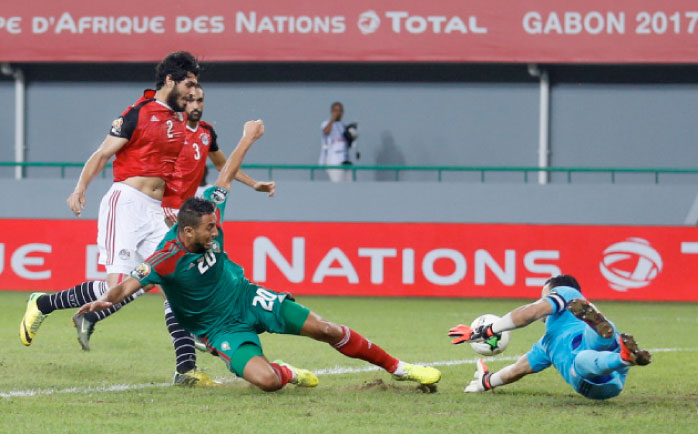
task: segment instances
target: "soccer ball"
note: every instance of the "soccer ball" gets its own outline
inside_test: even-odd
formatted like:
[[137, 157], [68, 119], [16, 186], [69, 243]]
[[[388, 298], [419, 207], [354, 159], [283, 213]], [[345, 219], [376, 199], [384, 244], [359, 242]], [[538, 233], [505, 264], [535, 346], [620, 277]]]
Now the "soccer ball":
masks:
[[[508, 346], [510, 335], [508, 331], [500, 332], [501, 336], [499, 339], [495, 336], [483, 342], [474, 342], [470, 343], [471, 347], [479, 354], [487, 356], [493, 356], [502, 353]], [[474, 329], [480, 326], [490, 324], [500, 319], [499, 316], [491, 314], [484, 314], [475, 319], [471, 324], [470, 328]]]

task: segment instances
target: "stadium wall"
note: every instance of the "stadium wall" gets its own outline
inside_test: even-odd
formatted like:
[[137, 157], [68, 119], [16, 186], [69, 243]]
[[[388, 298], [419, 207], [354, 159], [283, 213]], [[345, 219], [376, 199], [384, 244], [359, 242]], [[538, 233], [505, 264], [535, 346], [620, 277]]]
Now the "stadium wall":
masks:
[[[525, 66], [480, 67], [437, 65], [432, 72], [409, 65], [404, 69], [354, 66], [343, 76], [343, 65], [319, 67], [247, 66], [236, 72], [237, 65], [216, 65], [202, 75], [207, 92], [206, 119], [215, 124], [224, 150], [229, 151], [239, 136], [242, 122], [258, 117], [266, 120], [266, 138], [250, 152], [248, 163], [316, 164], [320, 146], [320, 122], [327, 117], [330, 102], [340, 99], [346, 106], [345, 121], [359, 121], [361, 164], [532, 166], [537, 164], [538, 119], [538, 81], [527, 75]], [[551, 164], [556, 166], [639, 167], [697, 167], [697, 81], [683, 69], [680, 73], [672, 67], [641, 74], [614, 75], [614, 66], [604, 71], [571, 70], [552, 71], [551, 122]], [[51, 65], [23, 65], [27, 71], [27, 161], [84, 161], [102, 140], [110, 124], [150, 84], [151, 66], [137, 66], [131, 74], [125, 65], [108, 74], [108, 66], [57, 66], [54, 74]], [[6, 103], [0, 106], [0, 153], [0, 160], [13, 160], [13, 83], [4, 77], [0, 81], [0, 95]], [[56, 177], [56, 170], [31, 168], [28, 177]], [[0, 176], [11, 177], [12, 169], [2, 169]], [[359, 81], [347, 82], [342, 77], [359, 77]], [[130, 78], [114, 81], [115, 76]]]
[[[417, 182], [363, 182], [336, 184], [328, 182], [280, 181], [274, 199], [238, 184], [233, 191], [234, 199], [226, 214], [226, 220], [271, 221], [372, 222], [427, 222], [567, 224], [696, 226], [697, 222], [697, 184], [608, 184], [601, 188], [601, 184], [543, 185], [515, 183]], [[5, 198], [23, 198], [15, 201], [9, 199], [0, 210], [0, 218], [73, 219], [65, 201], [75, 185], [75, 179], [57, 180], [28, 179], [17, 181], [3, 178], [0, 182], [0, 195]], [[96, 219], [100, 200], [112, 182], [108, 179], [96, 179], [89, 189], [82, 219]]]
[[[0, 109], [0, 161], [14, 161], [14, 87], [13, 83], [4, 77], [0, 77], [0, 97], [4, 103]], [[12, 172], [11, 170], [0, 171], [0, 176], [11, 176]]]

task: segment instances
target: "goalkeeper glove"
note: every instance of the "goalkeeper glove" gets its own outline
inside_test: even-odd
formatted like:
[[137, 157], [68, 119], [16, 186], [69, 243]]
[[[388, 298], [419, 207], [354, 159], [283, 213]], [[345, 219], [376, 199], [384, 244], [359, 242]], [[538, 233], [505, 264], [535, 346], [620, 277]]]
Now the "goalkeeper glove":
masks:
[[477, 327], [473, 329], [468, 326], [460, 324], [450, 329], [447, 335], [454, 338], [451, 344], [460, 344], [466, 342], [481, 342], [495, 336], [500, 339], [501, 335], [493, 332], [492, 328], [492, 324], [484, 325]]

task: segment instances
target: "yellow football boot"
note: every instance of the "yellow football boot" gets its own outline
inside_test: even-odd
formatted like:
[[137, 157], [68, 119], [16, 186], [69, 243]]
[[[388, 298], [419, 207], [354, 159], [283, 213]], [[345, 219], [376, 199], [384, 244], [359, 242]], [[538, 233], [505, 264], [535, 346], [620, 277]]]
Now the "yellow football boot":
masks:
[[38, 308], [36, 300], [45, 293], [35, 292], [30, 295], [28, 300], [26, 309], [20, 325], [19, 333], [20, 341], [26, 346], [30, 346], [41, 324], [49, 316], [41, 313], [41, 312]]
[[221, 385], [221, 383], [215, 381], [204, 372], [195, 368], [182, 374], [177, 372], [176, 372], [173, 379], [173, 384], [188, 387], [216, 387]]
[[319, 380], [317, 376], [310, 371], [305, 369], [297, 368], [291, 365], [280, 360], [277, 360], [273, 362], [279, 365], [284, 366], [288, 368], [295, 374], [293, 379], [289, 382], [301, 387], [315, 387], [319, 384]]
[[434, 384], [440, 381], [441, 377], [441, 372], [433, 367], [430, 367], [418, 365], [414, 365], [406, 363], [404, 366], [404, 375], [393, 375], [393, 378], [398, 381], [413, 381], [423, 385], [427, 385]]

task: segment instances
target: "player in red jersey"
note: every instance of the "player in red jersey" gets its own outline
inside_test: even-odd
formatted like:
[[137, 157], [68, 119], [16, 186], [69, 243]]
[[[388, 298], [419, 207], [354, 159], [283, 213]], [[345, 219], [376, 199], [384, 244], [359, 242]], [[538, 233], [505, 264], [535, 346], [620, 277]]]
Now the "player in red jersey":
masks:
[[[175, 164], [176, 177], [181, 183], [177, 188], [166, 190], [162, 203], [166, 217], [174, 223], [176, 219], [177, 211], [187, 198], [194, 197], [204, 175], [207, 156], [217, 169], [221, 171], [227, 159], [224, 153], [219, 149], [217, 141], [218, 137], [212, 125], [202, 120], [205, 97], [204, 89], [199, 83], [194, 90], [194, 97], [187, 103], [186, 110], [188, 117], [186, 132], [186, 144]], [[258, 182], [243, 172], [239, 170], [235, 179], [259, 192], [267, 192], [270, 197], [275, 195], [275, 182]]]
[[[201, 120], [204, 106], [204, 91], [200, 84], [196, 84], [191, 100], [187, 102], [185, 111], [187, 115], [186, 136], [185, 143], [174, 165], [174, 175], [176, 187], [166, 189], [162, 202], [165, 217], [175, 224], [178, 209], [187, 198], [194, 197], [203, 175], [208, 156], [218, 170], [222, 169], [227, 159], [218, 146], [216, 133], [212, 125]], [[101, 321], [144, 293], [142, 289], [121, 303], [99, 312], [91, 312], [81, 316], [74, 317], [79, 341], [83, 349], [89, 350], [89, 341], [97, 322]], [[166, 323], [173, 339], [178, 342], [188, 341], [195, 338], [179, 327], [167, 300], [164, 303]], [[239, 170], [234, 178], [259, 192], [267, 192], [269, 196], [273, 196], [275, 191], [275, 182], [259, 182]], [[189, 362], [192, 354], [189, 346], [176, 345], [176, 362], [178, 366]]]
[[[53, 310], [78, 307], [100, 297], [108, 288], [117, 284], [137, 265], [151, 254], [168, 229], [165, 223], [161, 203], [166, 186], [175, 189], [177, 184], [173, 178], [175, 162], [185, 143], [186, 120], [183, 113], [198, 81], [199, 66], [194, 56], [186, 52], [175, 52], [168, 55], [156, 68], [156, 91], [146, 91], [140, 99], [113, 122], [108, 136], [86, 162], [74, 191], [66, 201], [77, 217], [86, 205], [85, 193], [91, 181], [101, 172], [108, 161], [115, 155], [113, 166], [114, 183], [101, 202], [98, 223], [99, 262], [107, 269], [107, 282], [97, 281], [84, 282], [72, 288], [52, 294], [31, 293], [20, 327], [20, 339], [26, 347], [31, 344], [42, 322]], [[197, 370], [193, 358], [178, 368], [177, 374], [188, 375], [190, 382], [206, 384], [210, 379]]]

